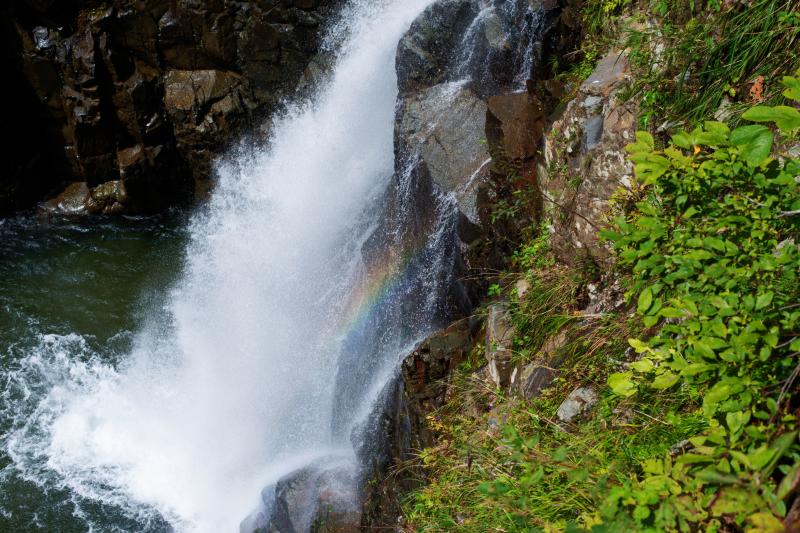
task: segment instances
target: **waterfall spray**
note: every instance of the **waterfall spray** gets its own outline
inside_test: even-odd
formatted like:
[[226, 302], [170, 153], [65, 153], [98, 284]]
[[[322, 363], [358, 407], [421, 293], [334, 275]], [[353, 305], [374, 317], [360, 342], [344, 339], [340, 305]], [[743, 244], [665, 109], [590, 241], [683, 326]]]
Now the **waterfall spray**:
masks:
[[[338, 438], [331, 420], [339, 355], [359, 317], [368, 315], [381, 291], [404, 267], [387, 256], [382, 269], [366, 272], [360, 252], [380, 212], [383, 193], [394, 171], [392, 131], [397, 90], [394, 59], [397, 41], [430, 0], [361, 1], [347, 6], [340, 25], [330, 31], [347, 37], [330, 76], [310, 102], [291, 106], [275, 122], [268, 147], [245, 151], [219, 168], [219, 182], [209, 205], [193, 218], [184, 275], [169, 297], [163, 313], [165, 323], [142, 330], [126, 363], [119, 368], [83, 366], [81, 382], [56, 383], [40, 406], [51, 413], [39, 419], [47, 441], [36, 446], [37, 457], [74, 493], [127, 506], [132, 516], [152, 510], [165, 517], [175, 530], [205, 532], [237, 531], [241, 520], [259, 506], [262, 490], [290, 471], [325, 456], [353, 456], [351, 444]], [[22, 430], [9, 447], [19, 461], [31, 460], [28, 438], [40, 438]]]

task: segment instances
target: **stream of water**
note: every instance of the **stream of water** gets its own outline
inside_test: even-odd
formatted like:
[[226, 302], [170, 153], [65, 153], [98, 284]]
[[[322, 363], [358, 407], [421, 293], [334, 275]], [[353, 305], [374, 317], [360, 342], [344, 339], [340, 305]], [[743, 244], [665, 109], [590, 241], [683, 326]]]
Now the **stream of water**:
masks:
[[[403, 355], [421, 338], [446, 323], [459, 303], [456, 280], [458, 204], [452, 195], [441, 194], [420, 171], [417, 153], [396, 163], [393, 138], [397, 95], [396, 48], [413, 21], [434, 0], [351, 0], [328, 28], [328, 39], [337, 56], [329, 76], [312, 97], [290, 104], [275, 118], [267, 146], [244, 146], [219, 162], [213, 197], [194, 213], [84, 223], [23, 217], [0, 222], [0, 531], [249, 533], [270, 523], [281, 480], [312, 467], [347, 481], [359, 477], [359, 465], [376, 437], [371, 421]], [[476, 82], [486, 92], [521, 88], [530, 74], [541, 17], [526, 1], [475, 0], [475, 19], [468, 27], [444, 88]], [[505, 89], [492, 81], [487, 54], [501, 55], [518, 77]], [[523, 36], [519, 53], [510, 57], [503, 36], [513, 29]]]
[[[243, 150], [218, 168], [219, 179], [212, 200], [181, 229], [111, 225], [89, 229], [67, 224], [54, 232], [31, 221], [3, 224], [3, 243], [25, 243], [16, 255], [4, 249], [3, 310], [3, 458], [0, 529], [78, 531], [237, 531], [242, 520], [263, 504], [261, 491], [282, 476], [319, 458], [354, 456], [348, 432], [373, 386], [359, 391], [351, 416], [332, 423], [336, 378], [341, 349], [380, 303], [403, 267], [387, 255], [366, 272], [361, 249], [377, 222], [386, 187], [393, 174], [393, 126], [396, 95], [395, 52], [398, 40], [430, 0], [358, 1], [350, 3], [332, 33], [345, 40], [330, 78], [312, 100], [289, 108], [276, 120], [269, 146]], [[392, 366], [398, 346], [386, 346], [375, 355], [387, 358], [374, 367]], [[30, 292], [30, 298], [22, 303], [17, 291]]]

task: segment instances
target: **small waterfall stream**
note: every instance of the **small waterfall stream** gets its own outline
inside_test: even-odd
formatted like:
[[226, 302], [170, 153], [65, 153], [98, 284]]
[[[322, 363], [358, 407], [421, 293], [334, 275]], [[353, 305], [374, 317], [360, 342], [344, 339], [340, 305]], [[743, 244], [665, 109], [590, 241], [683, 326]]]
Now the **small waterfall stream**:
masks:
[[[78, 513], [97, 502], [115, 507], [139, 531], [225, 532], [268, 527], [275, 510], [276, 484], [287, 475], [313, 465], [319, 472], [334, 471], [341, 477], [358, 476], [357, 450], [369, 444], [368, 418], [403, 354], [430, 331], [445, 324], [464, 304], [456, 287], [458, 205], [452, 195], [443, 194], [421, 177], [413, 155], [397, 164], [394, 149], [395, 108], [398, 92], [394, 58], [398, 42], [414, 20], [433, 0], [354, 0], [344, 7], [340, 22], [330, 28], [331, 41], [343, 37], [332, 72], [313, 97], [290, 106], [275, 120], [268, 147], [242, 149], [218, 165], [219, 182], [210, 203], [192, 217], [182, 275], [134, 338], [132, 352], [115, 366], [92, 353], [79, 336], [45, 337], [13, 375], [4, 376], [13, 387], [14, 411], [3, 446], [15, 469], [35, 484], [65, 492]], [[483, 82], [486, 50], [465, 46], [452, 80]], [[463, 38], [472, 41], [495, 9], [516, 17], [519, 2], [475, 2], [477, 16]], [[518, 71], [531, 70], [528, 49], [513, 60]], [[87, 530], [125, 531], [88, 520]], [[528, 13], [525, 25], [537, 24]]]

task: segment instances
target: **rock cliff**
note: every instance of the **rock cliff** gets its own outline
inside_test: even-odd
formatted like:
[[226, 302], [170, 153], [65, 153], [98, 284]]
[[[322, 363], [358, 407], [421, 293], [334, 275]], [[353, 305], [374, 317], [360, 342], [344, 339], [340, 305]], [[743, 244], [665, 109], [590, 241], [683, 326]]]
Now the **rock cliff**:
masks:
[[213, 158], [245, 132], [250, 132], [300, 84], [308, 84], [321, 67], [312, 61], [320, 52], [322, 24], [339, 0], [263, 0], [254, 2], [174, 0], [13, 0], [0, 7], [0, 23], [10, 107], [6, 125], [11, 138], [2, 145], [8, 171], [0, 179], [0, 213], [8, 214], [65, 191], [48, 206], [73, 212], [154, 212], [191, 198], [207, 189]]

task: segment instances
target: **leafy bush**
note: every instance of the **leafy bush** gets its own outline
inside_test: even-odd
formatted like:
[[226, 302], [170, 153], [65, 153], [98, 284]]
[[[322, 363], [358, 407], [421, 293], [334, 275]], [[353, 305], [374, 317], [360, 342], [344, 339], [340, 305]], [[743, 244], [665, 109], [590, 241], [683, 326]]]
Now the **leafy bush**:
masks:
[[[699, 401], [708, 429], [690, 438], [684, 453], [645, 460], [641, 477], [614, 489], [603, 502], [602, 516], [608, 523], [631, 521], [640, 531], [693, 530], [700, 525], [712, 531], [735, 524], [761, 531], [782, 531], [781, 520], [800, 476], [800, 450], [793, 384], [800, 369], [800, 249], [800, 161], [787, 156], [773, 156], [774, 132], [762, 124], [744, 125], [732, 131], [723, 123], [707, 122], [692, 132], [673, 135], [671, 146], [656, 151], [652, 136], [643, 132], [629, 149], [641, 187], [634, 211], [616, 219], [616, 230], [604, 233], [613, 242], [621, 264], [632, 272], [631, 297], [637, 297], [637, 309], [646, 327], [658, 329], [651, 339], [629, 341], [640, 357], [626, 372], [612, 374], [607, 382], [618, 396], [629, 397], [647, 388], [659, 391], [679, 387]], [[774, 123], [785, 140], [795, 139], [800, 129], [800, 111], [789, 106], [756, 106], [742, 115], [745, 120]], [[800, 79], [785, 77], [786, 97], [800, 100]]]
[[[586, 276], [553, 264], [547, 254], [546, 227], [531, 231], [512, 261], [531, 281], [524, 297], [509, 299], [516, 332], [514, 361], [523, 367], [534, 359], [548, 340], [561, 336], [564, 343], [557, 351], [563, 371], [541, 395], [528, 401], [490, 387], [474, 372], [484, 359], [479, 346], [448, 386], [449, 403], [428, 420], [439, 436], [436, 446], [420, 452], [428, 482], [404, 501], [408, 531], [646, 531], [783, 531], [782, 521], [800, 486], [800, 449], [798, 445], [800, 320], [800, 162], [784, 153], [800, 134], [800, 111], [790, 106], [756, 106], [743, 115], [753, 123], [731, 130], [727, 125], [711, 121], [690, 132], [676, 134], [668, 147], [657, 150], [652, 136], [641, 132], [630, 150], [638, 181], [607, 237], [614, 245], [636, 317], [626, 313], [589, 316], [576, 313], [575, 299]], [[576, 386], [608, 384], [592, 416], [564, 427], [553, 418], [561, 402]], [[800, 80], [787, 76], [785, 98], [800, 99]], [[630, 362], [620, 361], [629, 343]]]

